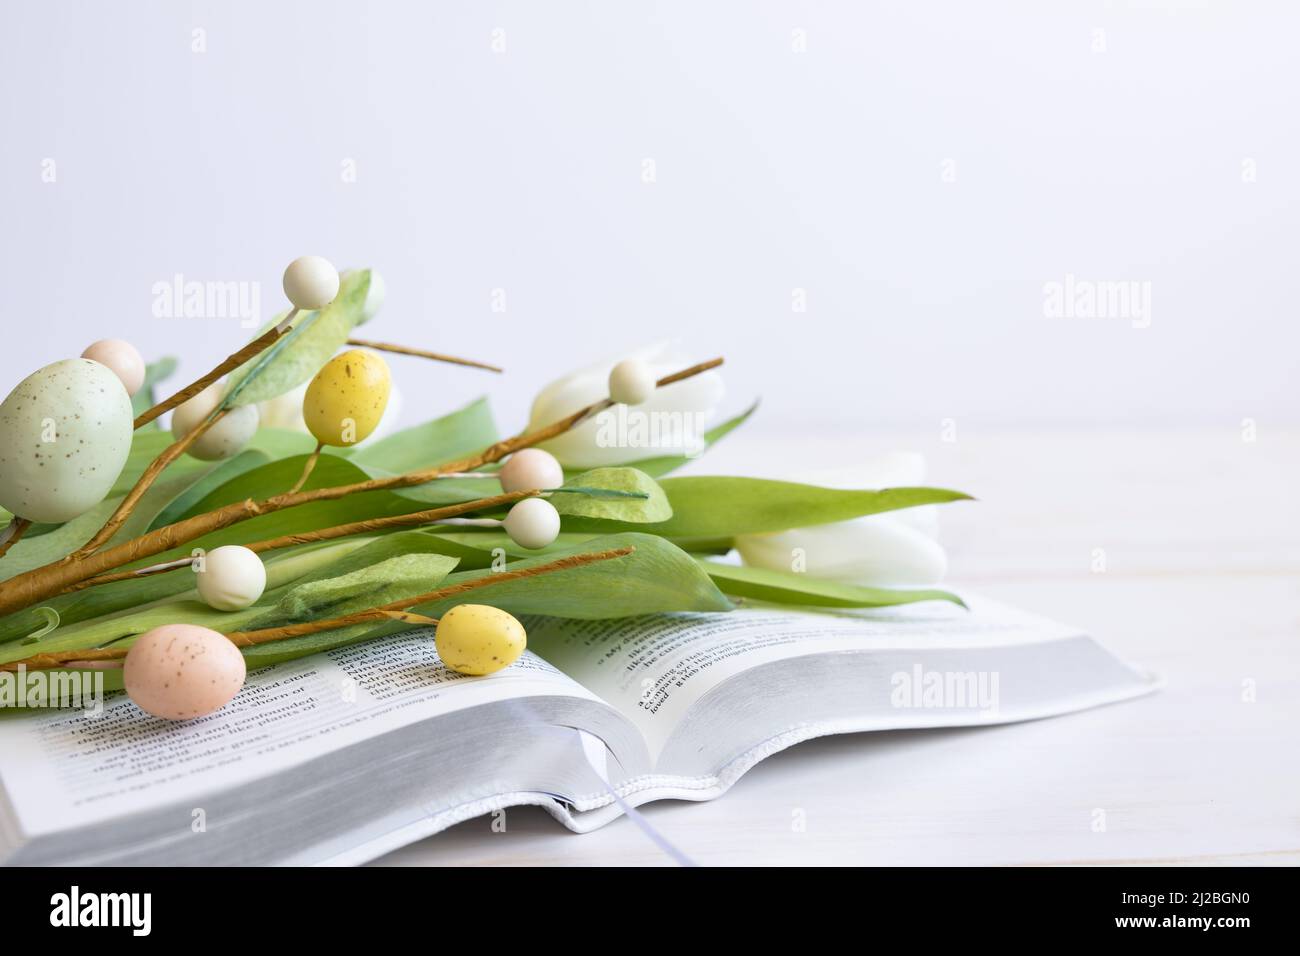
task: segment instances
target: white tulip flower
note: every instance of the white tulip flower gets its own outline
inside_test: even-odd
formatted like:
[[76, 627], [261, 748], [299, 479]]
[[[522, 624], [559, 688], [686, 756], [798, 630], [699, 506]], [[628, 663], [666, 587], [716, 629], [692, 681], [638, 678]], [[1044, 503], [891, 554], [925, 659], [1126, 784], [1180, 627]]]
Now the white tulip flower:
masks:
[[[703, 434], [724, 394], [721, 376], [715, 369], [655, 391], [643, 404], [615, 406], [564, 434], [539, 446], [552, 453], [564, 466], [582, 469], [619, 465], [653, 457], [697, 454], [703, 450]], [[688, 367], [694, 362], [677, 351], [671, 343], [661, 343], [572, 372], [544, 387], [533, 402], [528, 430], [544, 427], [590, 404], [608, 398], [610, 372], [619, 362], [631, 359], [647, 364], [657, 379]]]
[[[736, 538], [736, 547], [746, 565], [784, 571], [800, 571], [822, 579], [869, 587], [929, 586], [939, 582], [947, 570], [947, 554], [937, 542], [937, 507], [929, 505], [770, 534], [741, 535]], [[869, 488], [916, 486], [924, 484], [924, 457], [909, 453], [896, 453], [869, 460], [859, 467], [818, 474], [802, 474], [793, 480], [830, 487]]]
[[257, 403], [261, 427], [287, 430], [310, 434], [304, 420], [302, 408], [304, 398], [309, 382], [304, 382], [296, 388], [267, 400]]

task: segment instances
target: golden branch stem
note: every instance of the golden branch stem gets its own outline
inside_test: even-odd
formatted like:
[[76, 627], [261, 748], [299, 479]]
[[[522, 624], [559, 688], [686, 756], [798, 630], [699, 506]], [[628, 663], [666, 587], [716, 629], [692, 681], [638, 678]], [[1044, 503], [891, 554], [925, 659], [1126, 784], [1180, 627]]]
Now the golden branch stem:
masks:
[[33, 523], [29, 520], [14, 515], [7, 527], [0, 534], [0, 557], [4, 556], [23, 536]]
[[[563, 557], [541, 565], [499, 572], [490, 572], [480, 577], [366, 610], [335, 618], [243, 632], [233, 632], [226, 635], [237, 646], [248, 647], [378, 620], [394, 619], [418, 623], [436, 622], [436, 619], [409, 613], [408, 608], [439, 601], [493, 585], [571, 569], [628, 555], [636, 549], [628, 546], [619, 548]], [[29, 670], [55, 668], [74, 662], [93, 662], [117, 660], [127, 657], [129, 647], [109, 647], [39, 653], [20, 660], [0, 664], [0, 671], [16, 671], [21, 667]]]
[[196, 395], [228, 373], [236, 369], [274, 344], [289, 331], [289, 324], [299, 310], [293, 309], [280, 323], [227, 358], [204, 376], [142, 413], [134, 420], [134, 428], [138, 429], [168, 411], [177, 407]]
[[[416, 486], [450, 473], [468, 472], [500, 460], [517, 451], [556, 438], [612, 404], [608, 398], [585, 407], [545, 427], [503, 440], [476, 454], [460, 460], [391, 477], [370, 479], [350, 484], [281, 494], [259, 501], [249, 498], [154, 530], [139, 537], [99, 551], [71, 564], [56, 562], [16, 576], [0, 584], [0, 615], [18, 610], [56, 594], [72, 584], [165, 551], [246, 520], [312, 502], [336, 500], [354, 494]], [[698, 364], [660, 379], [656, 385], [663, 387], [720, 366], [724, 361], [720, 358]]]
[[497, 366], [478, 361], [395, 344], [350, 338], [347, 344], [376, 350], [428, 359], [453, 364], [483, 369], [498, 373], [505, 371]]
[[[249, 549], [258, 553], [304, 544], [321, 542], [355, 535], [382, 532], [401, 527], [412, 527], [431, 524], [472, 511], [490, 509], [542, 494], [542, 490], [524, 490], [442, 507], [404, 514], [361, 520], [332, 527], [282, 536], [244, 545]], [[168, 572], [192, 565], [192, 559], [188, 557], [146, 568], [104, 574], [78, 582], [64, 589], [63, 593], [69, 593], [100, 585]]]
[[227, 414], [223, 408], [202, 421], [181, 438], [169, 446], [153, 460], [102, 527], [85, 543], [62, 560], [64, 562], [74, 562], [95, 552], [119, 530], [129, 517], [138, 503], [165, 468], [187, 451], [193, 444]]
[[320, 457], [323, 447], [323, 443], [318, 442], [314, 450], [308, 457], [304, 465], [303, 470], [295, 484], [289, 490], [290, 493], [296, 493], [302, 488], [313, 471]]

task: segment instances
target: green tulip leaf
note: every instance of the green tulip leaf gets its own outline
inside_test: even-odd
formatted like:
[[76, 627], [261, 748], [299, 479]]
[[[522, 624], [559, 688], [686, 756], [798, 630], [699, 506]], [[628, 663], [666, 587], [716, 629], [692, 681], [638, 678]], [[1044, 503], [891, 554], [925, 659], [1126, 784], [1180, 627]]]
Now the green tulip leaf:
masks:
[[196, 503], [228, 481], [237, 476], [269, 462], [270, 458], [266, 453], [254, 450], [245, 450], [220, 463], [187, 487], [155, 515], [149, 526], [149, 530], [174, 523]]
[[[38, 612], [47, 607], [61, 617], [60, 627], [41, 641], [43, 651], [95, 647], [164, 623], [187, 622], [229, 631], [238, 628], [227, 624], [261, 614], [285, 593], [288, 587], [319, 568], [330, 574], [346, 573], [357, 567], [342, 561], [348, 554], [365, 548], [373, 539], [358, 538], [286, 549], [267, 559], [267, 588], [256, 606], [241, 612], [219, 612], [198, 601], [192, 570], [184, 567], [165, 573], [110, 584], [52, 598], [40, 608], [23, 610], [0, 620], [0, 662], [26, 657], [18, 641], [45, 620]], [[381, 560], [392, 555], [383, 551], [377, 559], [373, 554], [363, 561]]]
[[433, 590], [456, 566], [458, 560], [440, 554], [412, 553], [393, 557], [343, 575], [296, 584], [270, 611], [254, 620], [247, 629], [272, 627], [300, 621], [342, 616], [380, 606]]
[[433, 532], [439, 543], [440, 552], [459, 557], [461, 570], [486, 567], [494, 560], [509, 560], [570, 553], [600, 536], [590, 533], [560, 533], [555, 542], [540, 549], [525, 549], [513, 542], [504, 531], [490, 530], [451, 531], [444, 528], [440, 528]]
[[[416, 610], [434, 617], [456, 604], [472, 601], [490, 604], [516, 614], [535, 614], [584, 619], [601, 619], [671, 611], [730, 611], [731, 604], [692, 558], [666, 540], [652, 535], [629, 533], [594, 538], [572, 547], [508, 563], [507, 570], [536, 566], [563, 556], [631, 546], [637, 550], [625, 557], [490, 586], [470, 598], [464, 595]], [[468, 571], [451, 574], [444, 583], [448, 586], [496, 572]]]
[[499, 436], [487, 399], [478, 400], [445, 416], [401, 430], [355, 449], [347, 457], [357, 465], [373, 475], [395, 475], [431, 467], [465, 457], [495, 443]]
[[673, 510], [673, 517], [663, 522], [639, 525], [578, 517], [564, 521], [565, 531], [611, 532], [617, 530], [642, 531], [673, 538], [726, 538], [737, 534], [773, 532], [838, 521], [910, 507], [970, 499], [965, 493], [935, 488], [895, 488], [876, 490], [843, 490], [796, 483], [741, 477], [705, 477], [666, 478], [660, 484]]
[[651, 477], [635, 469], [624, 467], [594, 469], [580, 474], [567, 482], [563, 488], [552, 493], [549, 499], [562, 516], [586, 517], [618, 520], [631, 523], [662, 522], [672, 517], [672, 509], [662, 489]]
[[[62, 613], [63, 622], [56, 632], [41, 639], [41, 651], [71, 650], [122, 643], [126, 647], [135, 636], [161, 624], [183, 622], [209, 627], [226, 633], [249, 628], [255, 619], [269, 619], [270, 611], [295, 589], [364, 572], [398, 557], [428, 555], [432, 560], [407, 576], [411, 588], [386, 600], [395, 600], [434, 589], [437, 582], [456, 562], [441, 555], [443, 547], [431, 534], [408, 530], [376, 538], [358, 538], [294, 547], [267, 559], [268, 588], [253, 607], [233, 612], [217, 611], [198, 601], [191, 571], [185, 568], [54, 598], [43, 607], [8, 616], [2, 621], [9, 643], [0, 646], [0, 662], [18, 660], [32, 653], [14, 637], [25, 637], [46, 620], [45, 612]], [[136, 600], [134, 608], [112, 613], [104, 612], [105, 597], [122, 588], [152, 588], [158, 597], [147, 602]], [[305, 589], [299, 599], [303, 617], [310, 619], [334, 615], [317, 612], [303, 596], [313, 592]], [[321, 595], [338, 594], [322, 588]], [[376, 603], [386, 603], [382, 593]], [[432, 577], [419, 577], [421, 570]], [[16, 627], [21, 633], [8, 635]]]
[[[460, 603], [484, 603], [517, 615], [538, 614], [585, 619], [613, 618], [670, 611], [728, 611], [732, 605], [691, 557], [660, 538], [629, 533], [596, 539], [560, 553], [584, 553], [633, 544], [637, 551], [622, 558], [493, 585], [429, 605], [411, 608], [417, 613], [433, 617]], [[408, 629], [412, 626], [395, 623], [328, 631], [250, 647], [243, 651], [249, 669], [289, 660]], [[444, 587], [494, 574], [492, 570], [456, 572], [441, 582]], [[510, 569], [553, 561], [556, 553], [509, 564]]]
[[310, 453], [315, 446], [315, 440], [306, 434], [294, 431], [275, 429], [262, 429], [257, 432], [247, 446], [235, 456], [212, 466], [154, 516], [148, 527], [152, 530], [173, 523], [194, 512], [195, 506], [233, 479], [282, 457]]
[[801, 573], [726, 564], [696, 557], [699, 563], [721, 591], [733, 596], [783, 604], [849, 608], [883, 607], [934, 600], [951, 602], [966, 607], [960, 597], [947, 591], [932, 589], [905, 590], [864, 587], [820, 579]]
[[[89, 540], [110, 517], [122, 500], [120, 496], [101, 502], [90, 510], [38, 537], [20, 540], [0, 562], [0, 581], [59, 560]], [[175, 476], [166, 470], [160, 479], [146, 491], [125, 522], [109, 542], [115, 544], [143, 533], [157, 513], [192, 484], [202, 472], [183, 470]], [[210, 463], [203, 463], [204, 470], [212, 467]]]

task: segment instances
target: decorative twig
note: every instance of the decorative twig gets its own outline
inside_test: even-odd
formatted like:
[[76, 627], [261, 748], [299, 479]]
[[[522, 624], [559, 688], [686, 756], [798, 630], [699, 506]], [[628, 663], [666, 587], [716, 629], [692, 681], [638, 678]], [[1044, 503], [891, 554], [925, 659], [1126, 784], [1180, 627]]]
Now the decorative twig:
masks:
[[[165, 468], [188, 449], [192, 444], [226, 414], [225, 410], [221, 410], [203, 421], [182, 438], [169, 446], [152, 461], [106, 522], [88, 541], [55, 564], [70, 564], [95, 551], [114, 536], [129, 517], [136, 505]], [[3, 534], [5, 539], [0, 542], [0, 558], [21, 538], [32, 522], [15, 517]]]
[[306, 461], [302, 472], [300, 476], [293, 486], [289, 490], [290, 494], [298, 492], [303, 486], [314, 469], [318, 461], [322, 450], [324, 446], [322, 442], [318, 442], [315, 449], [309, 456]]
[[524, 498], [537, 496], [546, 493], [538, 489], [511, 492], [476, 500], [411, 513], [361, 520], [333, 527], [283, 536], [246, 545], [249, 549], [259, 553], [287, 547], [388, 530], [400, 527], [411, 527], [434, 523], [473, 511], [488, 510], [512, 504]]
[[[140, 500], [162, 471], [227, 413], [223, 407], [161, 453], [147, 468], [108, 520], [93, 537], [60, 562], [72, 562], [93, 552], [109, 540], [124, 523]], [[279, 323], [267, 332], [227, 358], [204, 376], [139, 415], [133, 422], [133, 429], [137, 430], [168, 411], [181, 405], [227, 374], [268, 349], [288, 333], [292, 321], [300, 310], [293, 307]], [[30, 523], [16, 529], [16, 534], [0, 542], [0, 558], [15, 544]], [[15, 519], [13, 524], [25, 519]]]
[[299, 310], [295, 308], [277, 325], [229, 357], [205, 375], [166, 399], [142, 413], [135, 419], [133, 428], [137, 429], [187, 401], [230, 372], [236, 369], [274, 344], [287, 333], [291, 322]]
[[0, 557], [4, 556], [23, 536], [33, 523], [29, 520], [14, 515], [10, 522], [0, 534]]
[[[544, 427], [503, 440], [472, 456], [445, 464], [390, 477], [370, 479], [350, 484], [282, 494], [259, 501], [249, 498], [154, 530], [129, 541], [100, 551], [72, 564], [56, 562], [13, 577], [0, 584], [0, 615], [21, 609], [57, 593], [72, 584], [147, 557], [162, 553], [205, 535], [258, 516], [317, 501], [337, 500], [355, 494], [421, 485], [447, 474], [471, 471], [504, 458], [517, 451], [558, 437], [614, 403], [604, 398]], [[659, 387], [678, 382], [722, 365], [724, 359], [718, 358], [692, 366], [657, 381]]]
[[656, 388], [662, 388], [675, 383], [695, 376], [703, 372], [718, 368], [724, 364], [724, 359], [720, 357], [700, 363], [680, 371], [663, 377], [656, 381]]
[[[355, 535], [386, 531], [401, 527], [411, 527], [442, 522], [468, 512], [489, 509], [511, 504], [524, 498], [545, 494], [541, 489], [518, 491], [423, 511], [362, 520], [331, 527], [277, 537], [243, 545], [249, 549], [258, 553], [304, 544], [321, 542]], [[103, 574], [70, 585], [59, 593], [69, 593], [100, 585], [163, 573], [193, 565], [193, 557], [186, 557], [139, 569]]]
[[169, 446], [152, 461], [103, 526], [85, 543], [62, 560], [71, 563], [93, 553], [114, 536], [129, 517], [137, 504], [164, 469], [186, 451], [227, 413], [220, 408], [193, 428], [181, 438]]
[[395, 344], [350, 338], [346, 344], [393, 353], [419, 357], [442, 362], [483, 369], [499, 373], [505, 371], [500, 367], [474, 360], [461, 358], [444, 354]]
[[[236, 369], [273, 345], [290, 331], [290, 325], [300, 310], [295, 307], [274, 327], [230, 356], [204, 376], [139, 415], [133, 422], [133, 429], [137, 430], [170, 410], [183, 404], [228, 373]], [[69, 560], [94, 551], [111, 537], [126, 519], [140, 498], [156, 478], [158, 473], [187, 448], [188, 443], [159, 466], [157, 460], [152, 464], [103, 528], [88, 542], [64, 560]], [[29, 520], [15, 516], [0, 541], [0, 559], [19, 541], [31, 524]], [[213, 417], [191, 438], [187, 436], [191, 443], [216, 421]], [[164, 456], [172, 451], [173, 446], [163, 452]]]
[[388, 616], [391, 612], [438, 601], [487, 586], [565, 570], [614, 559], [634, 553], [635, 547], [628, 546], [620, 548], [563, 557], [544, 564], [512, 571], [490, 572], [477, 578], [371, 609], [336, 618], [244, 632], [235, 632], [226, 636], [241, 648], [353, 625]]
[[[436, 602], [484, 587], [548, 573], [559, 572], [628, 555], [636, 551], [633, 546], [563, 557], [544, 564], [510, 571], [489, 572], [477, 578], [366, 610], [335, 618], [243, 632], [235, 632], [225, 635], [239, 647], [248, 647], [382, 619], [394, 619], [412, 623], [436, 623], [436, 619], [408, 612], [411, 607]], [[72, 663], [108, 661], [125, 658], [130, 648], [119, 646], [40, 653], [20, 660], [0, 664], [0, 671], [17, 671], [20, 667], [28, 670], [56, 668]]]
[[[147, 468], [108, 520], [93, 537], [75, 551], [54, 564], [71, 563], [95, 551], [110, 539], [128, 518], [140, 499], [164, 469], [184, 452], [227, 412], [222, 409], [163, 451]], [[273, 328], [228, 357], [208, 373], [163, 401], [142, 412], [133, 422], [133, 429], [137, 430], [172, 409], [184, 403], [227, 374], [272, 346], [290, 330], [290, 324], [299, 311], [295, 307]], [[31, 522], [16, 517], [9, 528], [14, 532], [0, 541], [0, 558], [16, 543]]]

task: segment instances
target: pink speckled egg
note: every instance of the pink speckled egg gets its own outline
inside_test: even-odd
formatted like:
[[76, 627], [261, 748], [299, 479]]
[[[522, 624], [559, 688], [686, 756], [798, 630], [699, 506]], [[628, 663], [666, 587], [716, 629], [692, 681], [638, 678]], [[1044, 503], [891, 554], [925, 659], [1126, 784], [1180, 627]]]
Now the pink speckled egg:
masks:
[[139, 637], [127, 654], [124, 667], [124, 686], [131, 699], [143, 710], [155, 716], [171, 720], [187, 720], [213, 713], [231, 700], [242, 687], [246, 676], [245, 660], [237, 647], [221, 633], [197, 625], [171, 624], [154, 628]]
[[81, 357], [95, 361], [106, 366], [115, 373], [122, 382], [128, 394], [133, 395], [143, 386], [146, 370], [145, 362], [139, 352], [131, 343], [118, 339], [103, 339], [95, 342], [84, 351]]

